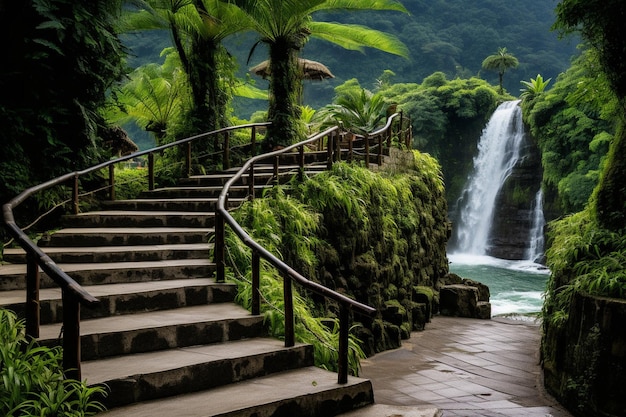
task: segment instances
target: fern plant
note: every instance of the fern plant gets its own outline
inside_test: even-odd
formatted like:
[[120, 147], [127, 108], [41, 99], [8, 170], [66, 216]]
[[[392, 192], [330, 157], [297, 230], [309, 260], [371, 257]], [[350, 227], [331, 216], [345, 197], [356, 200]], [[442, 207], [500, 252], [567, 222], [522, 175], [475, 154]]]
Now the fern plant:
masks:
[[0, 308], [0, 414], [6, 417], [23, 417], [30, 416], [53, 417], [77, 417], [90, 416], [104, 410], [104, 406], [93, 398], [107, 394], [103, 387], [88, 387], [85, 382], [65, 378], [62, 369], [62, 352], [60, 348], [50, 348], [39, 346], [33, 341], [28, 341], [24, 334], [24, 324], [22, 320], [18, 320], [13, 312]]
[[[257, 242], [307, 276], [314, 276], [317, 260], [314, 249], [319, 242], [316, 236], [319, 226], [319, 216], [308, 209], [294, 198], [286, 194], [282, 187], [277, 186], [269, 190], [262, 199], [256, 199], [246, 203], [233, 214], [235, 218]], [[331, 317], [318, 317], [315, 313], [320, 309], [294, 287], [293, 296], [296, 339], [300, 342], [312, 344], [314, 348], [315, 365], [330, 370], [336, 370], [338, 355], [338, 331], [336, 319]], [[262, 296], [262, 312], [271, 335], [280, 338], [284, 337], [284, 306], [282, 278], [272, 266], [262, 261], [261, 266], [260, 292]], [[249, 310], [252, 296], [251, 275], [251, 255], [249, 249], [227, 228], [226, 241], [230, 278], [238, 284], [237, 302]], [[350, 334], [349, 345], [349, 369], [355, 375], [359, 374], [359, 360], [365, 356], [355, 336]]]

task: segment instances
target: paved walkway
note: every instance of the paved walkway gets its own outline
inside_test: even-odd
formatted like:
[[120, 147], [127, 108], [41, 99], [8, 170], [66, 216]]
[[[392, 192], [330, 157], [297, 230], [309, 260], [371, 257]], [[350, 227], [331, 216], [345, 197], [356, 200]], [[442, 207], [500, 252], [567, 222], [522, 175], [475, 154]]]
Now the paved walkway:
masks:
[[492, 417], [515, 416], [571, 417], [571, 415], [543, 390], [542, 373], [538, 363], [540, 336], [540, 326], [535, 323], [504, 319], [480, 320], [436, 316], [423, 332], [413, 332], [410, 339], [403, 341], [402, 348], [381, 353], [362, 361], [362, 376], [371, 379], [376, 403], [381, 404], [438, 408], [444, 417], [461, 416], [467, 417], [476, 416]]

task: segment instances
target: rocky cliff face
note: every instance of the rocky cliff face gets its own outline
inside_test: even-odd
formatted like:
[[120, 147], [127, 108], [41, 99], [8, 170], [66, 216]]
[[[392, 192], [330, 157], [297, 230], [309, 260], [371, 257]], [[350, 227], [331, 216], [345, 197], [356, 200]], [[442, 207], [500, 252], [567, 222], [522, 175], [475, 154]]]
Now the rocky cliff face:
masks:
[[541, 186], [542, 176], [541, 156], [538, 147], [530, 135], [526, 133], [520, 154], [523, 155], [500, 191], [496, 199], [496, 209], [493, 220], [488, 245], [487, 255], [503, 259], [518, 260], [524, 260], [529, 244], [529, 237], [533, 221], [534, 198]]

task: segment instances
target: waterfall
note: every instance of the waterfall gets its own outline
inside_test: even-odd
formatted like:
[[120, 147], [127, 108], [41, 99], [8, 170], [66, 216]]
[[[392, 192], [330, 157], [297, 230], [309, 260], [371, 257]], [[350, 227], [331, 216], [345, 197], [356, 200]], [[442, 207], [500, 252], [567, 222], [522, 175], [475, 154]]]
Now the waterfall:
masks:
[[532, 226], [529, 235], [529, 247], [526, 252], [526, 260], [536, 263], [540, 262], [543, 255], [544, 247], [544, 233], [545, 219], [543, 211], [543, 194], [540, 188], [536, 195], [531, 212], [531, 222]]
[[478, 255], [484, 255], [487, 249], [489, 236], [497, 194], [519, 160], [520, 154], [520, 149], [524, 136], [524, 129], [519, 100], [501, 103], [496, 110], [483, 131], [478, 144], [478, 154], [474, 159], [474, 169], [464, 189], [458, 202], [460, 213], [457, 220], [456, 237], [456, 252]]

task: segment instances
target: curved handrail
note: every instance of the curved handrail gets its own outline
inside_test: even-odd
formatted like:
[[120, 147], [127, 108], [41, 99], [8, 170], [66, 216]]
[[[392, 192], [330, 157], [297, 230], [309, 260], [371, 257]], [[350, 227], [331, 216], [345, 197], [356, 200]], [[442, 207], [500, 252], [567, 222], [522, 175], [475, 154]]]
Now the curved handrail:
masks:
[[375, 309], [352, 299], [314, 282], [304, 277], [259, 244], [242, 228], [230, 214], [226, 208], [227, 195], [231, 186], [257, 161], [270, 158], [290, 151], [305, 145], [315, 142], [331, 133], [339, 130], [339, 127], [333, 127], [304, 141], [284, 148], [279, 150], [257, 156], [250, 159], [241, 167], [237, 173], [228, 180], [218, 198], [217, 205], [217, 210], [224, 218], [225, 222], [229, 224], [233, 230], [247, 246], [256, 251], [282, 273], [288, 275], [305, 288], [338, 302], [347, 304], [357, 311], [363, 314], [370, 315], [376, 313]]
[[[63, 364], [66, 371], [71, 369], [70, 375], [80, 380], [80, 304], [90, 307], [98, 306], [99, 300], [91, 295], [66, 273], [28, 237], [15, 221], [13, 210], [29, 197], [38, 192], [66, 182], [70, 180], [74, 180], [74, 207], [78, 209], [78, 177], [109, 167], [111, 187], [113, 187], [113, 168], [115, 164], [145, 155], [149, 156], [152, 183], [154, 153], [176, 146], [187, 144], [187, 162], [190, 163], [191, 142], [197, 140], [239, 129], [252, 128], [252, 142], [254, 146], [256, 127], [268, 127], [269, 123], [254, 123], [229, 127], [185, 138], [174, 142], [107, 161], [80, 171], [72, 172], [27, 189], [11, 200], [3, 206], [4, 222], [9, 232], [27, 254], [27, 279], [26, 328], [27, 336], [39, 337], [39, 267], [62, 289], [64, 310], [63, 319], [64, 336], [63, 343], [64, 351]], [[305, 288], [337, 302], [340, 306], [339, 368], [338, 377], [339, 383], [347, 383], [348, 324], [349, 310], [370, 316], [376, 313], [375, 309], [336, 292], [304, 277], [253, 240], [226, 210], [229, 189], [240, 177], [258, 161], [275, 157], [299, 148], [301, 170], [304, 163], [304, 147], [328, 136], [328, 167], [332, 164], [333, 158], [339, 159], [341, 152], [336, 139], [341, 134], [339, 126], [335, 126], [311, 137], [304, 141], [279, 150], [251, 157], [225, 185], [218, 199], [216, 211], [216, 246], [221, 233], [223, 251], [223, 225], [227, 223], [245, 244], [253, 250], [253, 264], [257, 265], [257, 281], [258, 279], [258, 264], [262, 257], [274, 266], [285, 278], [285, 316], [291, 315], [291, 326], [286, 318], [285, 326], [286, 332], [285, 341], [286, 345], [294, 345], [293, 324], [293, 308], [291, 296], [291, 281], [293, 280]], [[396, 113], [389, 117], [385, 126], [365, 137], [387, 134], [390, 139], [393, 119], [402, 114]], [[226, 136], [223, 160], [227, 163], [229, 149]], [[223, 277], [223, 252], [221, 258], [221, 274], [219, 261], [217, 270], [218, 278]], [[274, 172], [278, 171], [276, 160]], [[330, 140], [332, 134], [336, 140]], [[251, 192], [253, 197], [253, 182]], [[253, 298], [253, 313], [255, 303]], [[253, 168], [249, 174], [253, 175]]]
[[255, 163], [261, 160], [278, 157], [283, 154], [299, 148], [301, 155], [305, 146], [320, 140], [328, 135], [328, 164], [332, 163], [334, 144], [330, 139], [332, 133], [337, 137], [340, 133], [340, 128], [335, 126], [313, 136], [302, 142], [288, 146], [283, 149], [256, 156], [250, 159], [225, 184], [218, 198], [216, 209], [216, 259], [218, 280], [224, 280], [224, 224], [228, 224], [236, 235], [252, 250], [253, 256], [252, 275], [253, 279], [252, 302], [252, 314], [259, 314], [259, 266], [261, 257], [275, 267], [283, 277], [283, 286], [285, 307], [285, 346], [289, 347], [295, 344], [293, 303], [292, 298], [292, 280], [306, 289], [337, 302], [340, 306], [339, 317], [338, 379], [339, 384], [347, 383], [348, 375], [349, 310], [368, 316], [372, 316], [377, 312], [374, 308], [359, 302], [308, 279], [293, 269], [254, 240], [236, 221], [227, 210], [227, 201], [230, 187], [243, 176], [246, 171], [252, 170]]
[[112, 168], [115, 164], [145, 155], [151, 155], [171, 147], [178, 146], [207, 137], [240, 129], [268, 126], [271, 123], [254, 123], [229, 127], [189, 137], [148, 150], [136, 152], [132, 154], [101, 163], [83, 170], [71, 172], [35, 186], [28, 188], [2, 206], [5, 227], [18, 244], [25, 250], [27, 257], [26, 292], [26, 335], [35, 338], [39, 337], [39, 267], [62, 289], [64, 314], [63, 315], [63, 329], [64, 333], [63, 344], [63, 365], [68, 374], [76, 379], [80, 379], [80, 305], [93, 308], [99, 305], [100, 301], [90, 294], [64, 271], [29, 238], [26, 234], [17, 224], [14, 217], [13, 210], [31, 196], [43, 190], [74, 180], [74, 203], [77, 208], [78, 188], [78, 178], [82, 176], [107, 167]]

